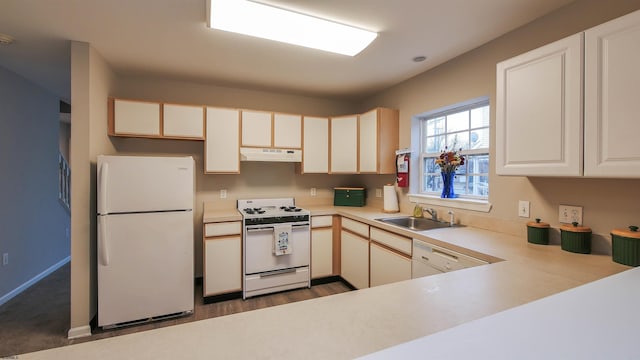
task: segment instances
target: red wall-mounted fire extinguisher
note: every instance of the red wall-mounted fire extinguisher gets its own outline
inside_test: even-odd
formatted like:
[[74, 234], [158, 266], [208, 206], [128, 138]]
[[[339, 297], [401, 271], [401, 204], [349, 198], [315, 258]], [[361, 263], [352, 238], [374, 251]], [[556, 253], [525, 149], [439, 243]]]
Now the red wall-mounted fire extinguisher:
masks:
[[410, 153], [403, 153], [398, 155], [397, 156], [397, 161], [396, 165], [397, 171], [397, 181], [398, 187], [409, 187], [409, 167]]

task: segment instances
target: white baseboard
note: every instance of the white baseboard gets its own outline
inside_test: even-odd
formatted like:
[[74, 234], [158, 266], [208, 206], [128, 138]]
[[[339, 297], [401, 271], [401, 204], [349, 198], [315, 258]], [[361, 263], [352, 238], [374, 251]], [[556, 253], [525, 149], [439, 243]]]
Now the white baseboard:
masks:
[[91, 328], [89, 325], [84, 325], [86, 326], [82, 326], [69, 329], [68, 334], [68, 339], [73, 339], [85, 337], [90, 336], [92, 335]]
[[67, 257], [58, 262], [26, 282], [16, 288], [8, 293], [0, 297], [0, 306], [7, 302], [24, 291], [31, 286], [53, 272], [64, 265], [70, 261], [70, 256]]

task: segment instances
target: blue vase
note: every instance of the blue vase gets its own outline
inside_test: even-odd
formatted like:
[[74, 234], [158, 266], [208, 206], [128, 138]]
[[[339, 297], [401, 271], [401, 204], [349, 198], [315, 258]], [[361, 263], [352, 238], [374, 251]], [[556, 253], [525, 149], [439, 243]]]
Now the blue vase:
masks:
[[442, 177], [443, 181], [443, 187], [441, 195], [441, 198], [456, 198], [459, 196], [455, 194], [454, 190], [454, 186], [453, 182], [455, 177], [455, 172], [441, 172]]

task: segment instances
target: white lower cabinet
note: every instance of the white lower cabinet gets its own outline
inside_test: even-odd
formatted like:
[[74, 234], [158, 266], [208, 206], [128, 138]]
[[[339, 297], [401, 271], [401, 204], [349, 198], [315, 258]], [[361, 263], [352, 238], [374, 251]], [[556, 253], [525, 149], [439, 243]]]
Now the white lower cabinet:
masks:
[[370, 248], [370, 287], [411, 279], [411, 259], [408, 257], [387, 249], [371, 241]]
[[[242, 290], [242, 259], [241, 248], [242, 244], [241, 235], [241, 222], [232, 222], [205, 224], [205, 235], [203, 247], [204, 264], [203, 279], [203, 296], [208, 296], [217, 295], [234, 292]], [[209, 236], [216, 235], [213, 237], [206, 237]]]
[[341, 277], [358, 289], [369, 288], [369, 241], [368, 239], [346, 231], [341, 231]]
[[332, 216], [314, 216], [311, 220], [312, 224], [311, 237], [311, 275], [312, 279], [333, 276], [333, 239]]

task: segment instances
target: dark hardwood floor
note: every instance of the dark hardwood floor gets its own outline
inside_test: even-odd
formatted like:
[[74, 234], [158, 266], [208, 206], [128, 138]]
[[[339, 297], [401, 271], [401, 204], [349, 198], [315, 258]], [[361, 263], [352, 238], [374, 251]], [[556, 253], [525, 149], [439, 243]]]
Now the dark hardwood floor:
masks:
[[70, 291], [69, 279], [71, 265], [67, 264], [0, 307], [0, 358], [51, 348], [127, 334], [248, 311], [350, 291], [349, 287], [339, 281], [313, 286], [309, 289], [301, 289], [260, 296], [246, 300], [235, 299], [205, 304], [202, 297], [202, 286], [196, 285], [194, 314], [188, 316], [141, 324], [123, 328], [110, 330], [95, 329], [91, 337], [72, 340], [67, 340], [67, 332], [69, 328], [70, 311], [69, 307]]

